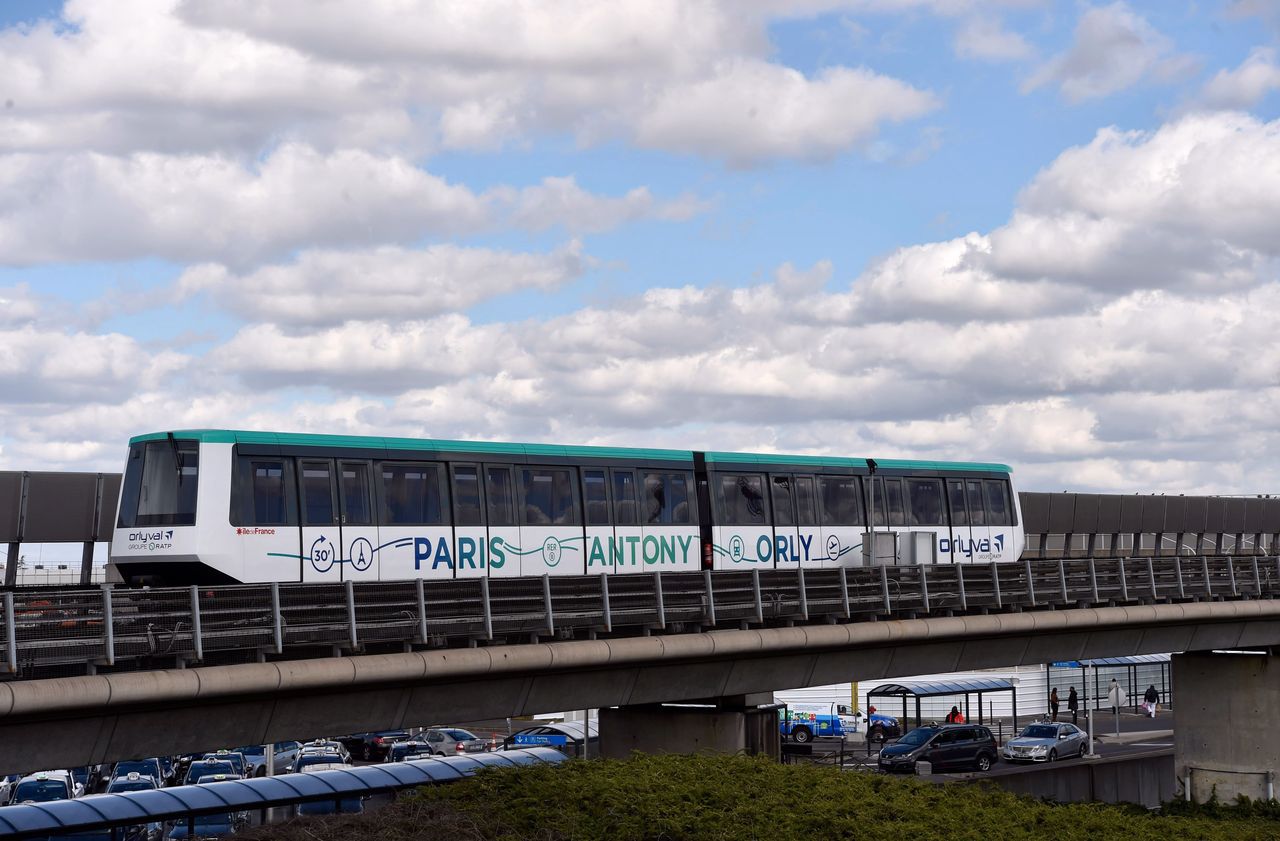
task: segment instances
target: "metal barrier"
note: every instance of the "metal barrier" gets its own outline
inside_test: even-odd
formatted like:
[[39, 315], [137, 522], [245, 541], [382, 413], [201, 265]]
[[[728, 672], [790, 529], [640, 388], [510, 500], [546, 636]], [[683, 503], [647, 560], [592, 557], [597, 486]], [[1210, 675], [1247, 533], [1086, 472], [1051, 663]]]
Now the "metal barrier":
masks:
[[188, 820], [189, 837], [197, 837], [192, 825], [199, 816], [263, 810], [281, 806], [362, 798], [426, 785], [458, 781], [486, 767], [512, 767], [565, 761], [565, 755], [551, 748], [531, 748], [517, 750], [428, 759], [344, 769], [184, 786], [149, 791], [98, 795], [69, 800], [0, 807], [0, 836], [8, 839], [39, 838], [76, 832], [122, 828], [172, 821]]
[[459, 646], [486, 642], [626, 635], [733, 627], [1048, 608], [1280, 596], [1280, 557], [1204, 557], [1029, 560], [1016, 563], [565, 577], [555, 578], [214, 586], [144, 589], [111, 588], [4, 592], [3, 632], [0, 636], [0, 672], [24, 678], [45, 676], [57, 668], [115, 666], [149, 668], [198, 662], [241, 662], [247, 657], [312, 656], [413, 646]]

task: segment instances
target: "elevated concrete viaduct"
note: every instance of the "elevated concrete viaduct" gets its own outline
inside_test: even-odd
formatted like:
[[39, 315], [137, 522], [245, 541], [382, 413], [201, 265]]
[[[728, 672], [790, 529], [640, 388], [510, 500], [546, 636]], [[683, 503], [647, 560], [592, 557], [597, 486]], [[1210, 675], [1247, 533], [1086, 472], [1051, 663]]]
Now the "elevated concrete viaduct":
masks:
[[61, 678], [0, 684], [0, 773], [107, 762], [123, 758], [399, 727], [570, 710], [728, 697], [844, 681], [1120, 655], [1280, 645], [1280, 600], [1263, 599], [993, 614], [445, 650]]

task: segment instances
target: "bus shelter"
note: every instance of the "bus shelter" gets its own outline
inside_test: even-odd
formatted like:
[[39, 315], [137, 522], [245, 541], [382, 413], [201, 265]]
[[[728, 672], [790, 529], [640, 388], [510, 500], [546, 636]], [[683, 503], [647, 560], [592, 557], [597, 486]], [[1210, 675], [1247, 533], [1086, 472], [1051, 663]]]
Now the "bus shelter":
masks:
[[[984, 697], [992, 693], [1011, 693], [1010, 704], [1013, 717], [1013, 733], [1018, 731], [1017, 690], [1014, 684], [1004, 679], [990, 679], [974, 678], [942, 681], [921, 682], [909, 684], [884, 684], [876, 687], [867, 693], [868, 706], [874, 704], [874, 699], [898, 699], [901, 703], [903, 730], [908, 729], [909, 707], [914, 713], [915, 726], [920, 727], [925, 716], [924, 707], [927, 703], [931, 708], [927, 717], [931, 720], [941, 721], [953, 705], [963, 710], [966, 722], [984, 724]], [[938, 708], [937, 699], [949, 699], [941, 705], [945, 710], [942, 715], [932, 715]], [[972, 714], [971, 699], [976, 700], [976, 720]]]
[[[1111, 679], [1116, 679], [1127, 695], [1127, 706], [1136, 711], [1148, 686], [1156, 687], [1161, 709], [1173, 709], [1173, 698], [1170, 671], [1170, 654], [1152, 654], [1053, 662], [1049, 667], [1047, 675], [1051, 687], [1077, 687], [1081, 701], [1081, 711], [1090, 706], [1096, 709], [1109, 708], [1106, 698]], [[1059, 688], [1060, 696], [1065, 699], [1067, 690]]]

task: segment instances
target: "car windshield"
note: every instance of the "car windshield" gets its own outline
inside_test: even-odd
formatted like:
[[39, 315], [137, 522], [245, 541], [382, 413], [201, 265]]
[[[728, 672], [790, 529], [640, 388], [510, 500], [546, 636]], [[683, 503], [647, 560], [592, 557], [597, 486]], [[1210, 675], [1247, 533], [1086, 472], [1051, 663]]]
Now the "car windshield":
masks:
[[469, 740], [473, 740], [477, 738], [476, 736], [468, 731], [457, 729], [451, 729], [442, 731], [451, 738], [458, 741]]
[[916, 746], [922, 745], [930, 739], [937, 731], [932, 728], [917, 728], [909, 732], [902, 737], [897, 741], [901, 744]]
[[237, 752], [247, 756], [263, 756], [265, 753], [265, 746], [261, 745], [255, 745], [253, 746], [246, 746], [238, 748]]
[[1019, 736], [1024, 738], [1047, 739], [1055, 738], [1057, 734], [1056, 728], [1046, 725], [1032, 725], [1025, 728]]
[[14, 803], [33, 802], [46, 802], [67, 799], [68, 795], [66, 786], [61, 780], [33, 780], [20, 783], [17, 787], [14, 799]]
[[113, 771], [113, 777], [118, 777], [125, 776], [131, 772], [137, 772], [142, 774], [153, 775], [157, 772], [156, 763], [152, 760], [118, 761]]
[[194, 781], [202, 776], [206, 776], [218, 774], [232, 774], [236, 773], [235, 769], [229, 762], [223, 761], [201, 761], [192, 763], [188, 772], [187, 779]]
[[145, 779], [135, 780], [119, 779], [112, 781], [107, 788], [107, 793], [115, 793], [151, 790], [157, 788], [150, 778]]

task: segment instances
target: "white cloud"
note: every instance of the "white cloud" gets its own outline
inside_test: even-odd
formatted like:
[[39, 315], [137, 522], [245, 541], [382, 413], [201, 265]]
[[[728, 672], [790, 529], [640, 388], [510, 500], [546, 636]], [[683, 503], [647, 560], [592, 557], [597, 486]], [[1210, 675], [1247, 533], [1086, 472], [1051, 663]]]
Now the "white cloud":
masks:
[[291, 327], [336, 324], [353, 320], [377, 320], [393, 314], [398, 319], [419, 319], [468, 308], [481, 301], [526, 289], [553, 290], [578, 277], [590, 259], [583, 256], [581, 244], [576, 241], [551, 254], [534, 254], [440, 245], [418, 250], [389, 246], [360, 251], [308, 250], [286, 264], [265, 266], [238, 276], [221, 264], [204, 264], [188, 268], [176, 284], [182, 297], [208, 292], [219, 304], [251, 322], [270, 322]]
[[539, 231], [561, 226], [573, 232], [599, 232], [639, 219], [685, 220], [707, 208], [705, 203], [688, 194], [663, 202], [641, 186], [618, 198], [593, 194], [579, 187], [573, 177], [553, 178], [521, 190], [501, 186], [481, 195], [425, 171], [405, 159], [351, 149], [324, 154], [310, 147], [289, 143], [254, 165], [220, 156], [143, 153], [120, 157], [92, 154], [0, 155], [0, 264], [27, 264], [41, 261], [122, 260], [153, 256], [176, 260], [211, 260], [241, 268], [320, 244], [331, 248], [417, 242], [428, 236], [473, 234], [511, 225]]
[[711, 77], [664, 89], [641, 110], [635, 140], [642, 146], [725, 158], [734, 165], [749, 165], [780, 158], [827, 159], [874, 136], [880, 124], [913, 119], [938, 108], [938, 101], [931, 93], [864, 69], [828, 68], [810, 80], [796, 70], [758, 61], [733, 61], [719, 66]]
[[1275, 49], [1270, 47], [1254, 48], [1246, 59], [1234, 70], [1221, 70], [1205, 84], [1195, 100], [1195, 105], [1203, 108], [1232, 110], [1249, 108], [1255, 105], [1271, 92], [1280, 88], [1280, 67], [1277, 63]]
[[999, 17], [975, 16], [967, 19], [959, 27], [955, 36], [954, 45], [957, 57], [997, 62], [1018, 60], [1030, 57], [1033, 53], [1032, 47], [1020, 34], [1006, 29]]
[[1175, 53], [1170, 39], [1153, 28], [1147, 20], [1134, 12], [1122, 1], [1105, 6], [1088, 8], [1080, 17], [1071, 46], [1063, 53], [1049, 60], [1024, 82], [1022, 91], [1027, 92], [1045, 85], [1056, 84], [1065, 98], [1072, 103], [1111, 95], [1144, 80], [1163, 81], [1185, 75], [1194, 64], [1189, 57]]
[[[574, 136], [582, 145], [621, 140], [671, 151], [753, 163], [784, 157], [821, 160], [859, 145], [883, 123], [911, 119], [935, 107], [930, 94], [870, 70], [835, 67], [813, 80], [769, 60], [768, 10], [746, 10], [726, 0], [623, 0], [606, 4], [573, 0], [365, 0], [194, 3], [175, 0], [124, 0], [110, 4], [71, 0], [60, 21], [0, 31], [0, 76], [14, 105], [0, 111], [0, 153], [87, 149], [122, 156], [136, 151], [254, 156], [279, 143], [300, 143], [325, 151], [354, 147], [415, 159], [438, 148], [491, 150], [541, 134]], [[763, 136], [754, 144], [706, 125], [686, 133], [671, 122], [682, 115], [682, 98], [729, 96], [722, 116]]]

